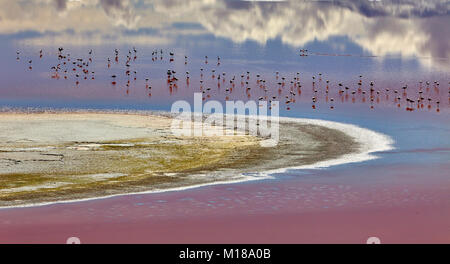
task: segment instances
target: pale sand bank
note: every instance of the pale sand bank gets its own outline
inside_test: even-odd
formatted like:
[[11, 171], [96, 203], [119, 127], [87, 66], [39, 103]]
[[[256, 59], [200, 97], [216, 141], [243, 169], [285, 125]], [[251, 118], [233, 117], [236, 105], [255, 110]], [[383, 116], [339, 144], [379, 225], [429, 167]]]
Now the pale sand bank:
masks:
[[[371, 146], [375, 132], [349, 125], [323, 121], [287, 119], [281, 121], [280, 132], [280, 143], [275, 147], [263, 148], [257, 143], [262, 139], [244, 135], [229, 137], [174, 137], [170, 131], [171, 118], [167, 116], [147, 114], [63, 112], [65, 113], [0, 113], [0, 207], [35, 205], [66, 201], [87, 199], [133, 193], [150, 192], [188, 188], [194, 186], [251, 180], [267, 177], [266, 171], [276, 172], [289, 167], [312, 168], [317, 164], [325, 167], [327, 161], [332, 161], [329, 165], [369, 159], [369, 154], [377, 146]], [[360, 141], [363, 133], [370, 135], [366, 142]], [[352, 155], [359, 158], [351, 160]], [[252, 176], [243, 176], [250, 172]]]

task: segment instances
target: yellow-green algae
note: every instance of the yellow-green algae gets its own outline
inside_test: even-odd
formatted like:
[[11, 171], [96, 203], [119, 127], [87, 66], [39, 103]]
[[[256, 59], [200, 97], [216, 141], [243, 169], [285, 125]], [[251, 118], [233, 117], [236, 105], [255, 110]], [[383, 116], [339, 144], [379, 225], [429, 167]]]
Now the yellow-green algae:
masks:
[[[116, 119], [108, 126], [120, 130], [119, 137], [128, 135], [129, 130], [123, 130], [132, 127], [133, 136], [125, 139], [96, 141], [82, 140], [65, 142], [48, 140], [37, 135], [38, 140], [23, 140], [15, 135], [15, 141], [0, 141], [0, 207], [16, 206], [108, 196], [113, 195], [189, 186], [220, 181], [226, 181], [242, 178], [241, 173], [250, 172], [262, 172], [268, 170], [310, 164], [323, 160], [332, 159], [354, 151], [359, 146], [353, 139], [340, 131], [316, 125], [291, 123], [280, 123], [280, 142], [276, 147], [264, 148], [259, 145], [260, 138], [246, 135], [214, 137], [177, 137], [170, 134], [168, 118], [156, 117], [143, 125], [148, 120], [131, 115], [126, 115], [126, 120], [115, 115], [89, 115], [90, 120], [95, 117], [103, 125], [105, 119]], [[85, 116], [64, 114], [55, 116], [60, 119], [72, 118], [78, 122]], [[143, 126], [153, 132], [133, 134], [135, 130]], [[39, 117], [39, 122], [50, 117]], [[21, 117], [25, 120], [35, 115]], [[137, 134], [148, 135], [144, 137], [136, 137]], [[92, 138], [103, 138], [101, 134]], [[15, 122], [11, 116], [8, 122]]]
[[[96, 192], [113, 192], [118, 189], [124, 189], [135, 186], [155, 186], [179, 182], [185, 177], [185, 173], [206, 170], [221, 166], [232, 166], [232, 158], [244, 158], [248, 151], [241, 151], [241, 149], [254, 149], [259, 148], [256, 140], [246, 136], [231, 137], [226, 140], [218, 140], [214, 138], [185, 138], [181, 139], [171, 138], [172, 142], [158, 143], [151, 140], [140, 139], [111, 141], [96, 143], [100, 146], [91, 150], [82, 150], [66, 152], [65, 160], [73, 158], [82, 160], [74, 165], [66, 164], [54, 170], [37, 173], [20, 173], [0, 174], [0, 204], [18, 203], [22, 201], [39, 199], [43, 200], [66, 197], [81, 197]], [[88, 175], [104, 174], [121, 172], [124, 176], [96, 179]], [[28, 187], [22, 191], [21, 187]], [[50, 184], [59, 184], [54, 187]], [[79, 162], [84, 166], [78, 166]], [[71, 146], [66, 144], [66, 148]]]

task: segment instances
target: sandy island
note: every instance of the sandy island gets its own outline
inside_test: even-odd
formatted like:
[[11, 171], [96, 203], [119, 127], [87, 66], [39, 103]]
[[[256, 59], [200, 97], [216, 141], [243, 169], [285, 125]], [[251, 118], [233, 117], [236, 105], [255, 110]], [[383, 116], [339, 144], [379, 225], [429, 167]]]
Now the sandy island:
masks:
[[242, 181], [252, 179], [244, 173], [261, 173], [288, 167], [295, 167], [318, 163], [339, 158], [361, 150], [361, 142], [342, 131], [321, 125], [302, 122], [280, 122], [280, 142], [276, 147], [264, 148], [257, 144], [262, 138], [247, 135], [214, 137], [176, 137], [170, 131], [171, 118], [164, 115], [127, 113], [55, 112], [53, 113], [0, 113], [0, 207], [23, 206], [117, 195], [131, 193], [156, 191], [222, 182]]

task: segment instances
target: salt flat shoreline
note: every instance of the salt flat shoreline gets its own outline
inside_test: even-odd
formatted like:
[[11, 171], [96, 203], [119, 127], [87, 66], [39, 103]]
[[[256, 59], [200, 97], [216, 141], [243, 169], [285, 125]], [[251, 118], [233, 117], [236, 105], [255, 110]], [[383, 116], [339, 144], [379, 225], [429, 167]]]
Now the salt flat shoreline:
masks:
[[[155, 188], [148, 190], [128, 191], [114, 194], [72, 199], [57, 200], [45, 202], [33, 202], [9, 206], [2, 206], [1, 209], [12, 208], [34, 207], [54, 204], [79, 202], [128, 195], [144, 194], [179, 191], [206, 186], [220, 184], [227, 184], [266, 179], [272, 178], [271, 174], [284, 172], [290, 169], [315, 169], [354, 162], [359, 162], [376, 158], [376, 156], [370, 153], [381, 151], [391, 150], [393, 141], [387, 136], [376, 132], [353, 125], [321, 120], [292, 118], [281, 117], [280, 124], [291, 124], [287, 128], [295, 131], [296, 127], [289, 127], [293, 124], [306, 127], [310, 126], [317, 127], [321, 127], [344, 134], [351, 138], [358, 144], [357, 148], [345, 151], [345, 153], [326, 158], [316, 162], [310, 162], [297, 166], [293, 163], [289, 166], [272, 160], [272, 166], [258, 167], [254, 171], [237, 168], [232, 177], [227, 177], [217, 180], [186, 185], [162, 188]], [[47, 114], [49, 117], [62, 116], [67, 114], [78, 115], [82, 118], [86, 118], [82, 115], [118, 115], [122, 114], [127, 115], [127, 119], [134, 115], [149, 117], [148, 115], [154, 114], [168, 118], [170, 114], [162, 112], [132, 111], [128, 112], [124, 111], [95, 111], [87, 110], [65, 111], [46, 111], [38, 110], [42, 117]], [[0, 113], [0, 120], [4, 117], [13, 118], [22, 115], [33, 115], [37, 113], [32, 111], [27, 113], [21, 112], [7, 112]], [[343, 139], [342, 135], [339, 135], [338, 139]], [[163, 126], [167, 126], [166, 122]]]

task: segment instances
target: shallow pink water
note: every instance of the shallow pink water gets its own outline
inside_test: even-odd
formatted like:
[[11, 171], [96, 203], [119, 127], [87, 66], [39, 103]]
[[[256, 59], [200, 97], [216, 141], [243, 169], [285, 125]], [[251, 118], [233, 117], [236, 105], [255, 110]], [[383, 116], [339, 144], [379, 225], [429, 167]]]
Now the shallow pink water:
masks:
[[[0, 211], [0, 243], [64, 243], [68, 237], [77, 236], [84, 243], [355, 243], [363, 243], [371, 236], [379, 237], [383, 243], [450, 243], [450, 180], [444, 178], [450, 166], [446, 165], [430, 174], [431, 183], [425, 185], [423, 179], [409, 179], [409, 169], [388, 165], [383, 168], [372, 168], [364, 177], [374, 177], [385, 170], [390, 182], [379, 180], [371, 183], [340, 181], [341, 174], [346, 174], [348, 170], [314, 172], [314, 176], [328, 177], [328, 183], [311, 182], [295, 179], [266, 181], [243, 184], [219, 185], [177, 192], [119, 197], [93, 201]], [[428, 167], [420, 171], [415, 170], [414, 174], [427, 173]], [[366, 168], [355, 169], [355, 175]]]

